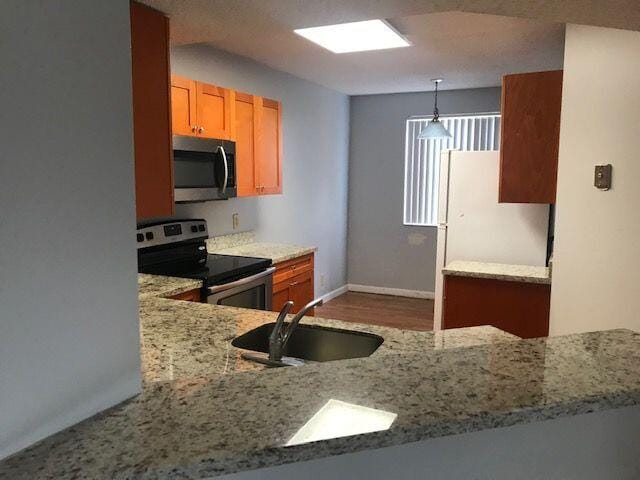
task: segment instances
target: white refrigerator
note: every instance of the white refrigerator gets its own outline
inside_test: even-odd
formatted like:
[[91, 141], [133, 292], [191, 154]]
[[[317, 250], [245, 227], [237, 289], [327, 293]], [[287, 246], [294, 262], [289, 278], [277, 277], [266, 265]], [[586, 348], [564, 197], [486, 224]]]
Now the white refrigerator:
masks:
[[498, 192], [500, 151], [465, 152], [455, 151], [446, 151], [441, 154], [439, 185], [434, 324], [434, 330], [441, 330], [444, 277], [441, 270], [449, 263], [457, 260], [544, 266], [546, 262], [549, 210], [549, 205], [533, 204], [498, 204]]

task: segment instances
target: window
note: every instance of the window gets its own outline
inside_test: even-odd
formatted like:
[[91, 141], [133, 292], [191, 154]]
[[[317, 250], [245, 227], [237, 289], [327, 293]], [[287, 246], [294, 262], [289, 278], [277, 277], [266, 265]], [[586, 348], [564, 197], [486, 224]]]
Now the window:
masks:
[[404, 204], [404, 224], [416, 226], [437, 226], [439, 172], [440, 156], [442, 150], [480, 151], [499, 150], [500, 114], [483, 114], [481, 115], [453, 116], [440, 116], [441, 121], [453, 137], [446, 139], [420, 140], [416, 138], [432, 117], [414, 117], [407, 119], [406, 125]]

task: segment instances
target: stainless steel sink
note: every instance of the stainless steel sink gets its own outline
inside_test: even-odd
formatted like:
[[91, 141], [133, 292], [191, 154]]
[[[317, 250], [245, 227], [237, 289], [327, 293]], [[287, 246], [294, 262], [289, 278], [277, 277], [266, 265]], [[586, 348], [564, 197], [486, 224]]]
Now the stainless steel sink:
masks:
[[[371, 356], [383, 342], [383, 338], [375, 334], [310, 325], [298, 325], [284, 348], [283, 355], [309, 361], [322, 362]], [[269, 353], [269, 337], [276, 323], [269, 323], [261, 326], [233, 339], [232, 345], [237, 348], [265, 353]]]

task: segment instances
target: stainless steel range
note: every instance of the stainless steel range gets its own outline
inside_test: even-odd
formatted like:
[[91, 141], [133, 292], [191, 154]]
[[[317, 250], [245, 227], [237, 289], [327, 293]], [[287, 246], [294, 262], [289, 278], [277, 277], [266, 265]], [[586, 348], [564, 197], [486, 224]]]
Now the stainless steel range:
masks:
[[145, 273], [203, 280], [202, 297], [207, 303], [271, 311], [272, 303], [273, 268], [271, 259], [212, 254], [207, 254], [206, 243], [208, 232], [206, 221], [202, 219], [182, 219], [176, 220], [140, 223], [137, 228], [138, 264], [138, 272]]

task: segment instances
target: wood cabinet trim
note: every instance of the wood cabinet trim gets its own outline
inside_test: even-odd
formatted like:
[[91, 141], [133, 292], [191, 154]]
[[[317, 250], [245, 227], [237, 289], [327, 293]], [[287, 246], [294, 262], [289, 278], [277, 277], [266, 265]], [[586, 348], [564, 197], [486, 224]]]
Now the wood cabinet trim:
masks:
[[197, 302], [201, 302], [201, 294], [200, 289], [194, 289], [189, 291], [174, 295], [168, 298], [175, 300], [188, 301]]

